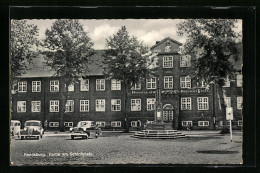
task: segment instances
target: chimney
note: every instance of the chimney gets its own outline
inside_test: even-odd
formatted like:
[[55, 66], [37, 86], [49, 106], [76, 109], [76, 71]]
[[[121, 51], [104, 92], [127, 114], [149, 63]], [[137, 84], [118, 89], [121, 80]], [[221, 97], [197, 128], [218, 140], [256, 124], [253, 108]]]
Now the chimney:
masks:
[[156, 45], [157, 44], [161, 41], [156, 41]]

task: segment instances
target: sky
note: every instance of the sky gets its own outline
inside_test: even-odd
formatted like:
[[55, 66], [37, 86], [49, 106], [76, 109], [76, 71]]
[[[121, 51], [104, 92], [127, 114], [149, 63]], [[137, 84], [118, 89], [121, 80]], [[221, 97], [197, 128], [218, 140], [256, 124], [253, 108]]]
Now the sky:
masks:
[[[169, 37], [184, 44], [186, 40], [185, 36], [177, 36], [177, 24], [183, 20], [179, 19], [123, 19], [125, 20], [119, 19], [111, 19], [113, 20], [103, 19], [97, 20], [91, 19], [93, 20], [79, 20], [82, 25], [84, 29], [92, 40], [94, 44], [93, 49], [105, 49], [106, 39], [116, 33], [122, 26], [126, 26], [127, 31], [129, 32], [130, 36], [136, 36], [139, 41], [143, 41], [144, 44], [150, 47], [155, 45], [156, 41], [160, 41], [167, 37]], [[46, 29], [51, 29], [52, 23], [56, 20], [39, 20], [33, 19], [35, 20], [28, 20], [28, 23], [34, 24], [38, 26], [39, 32], [39, 38], [41, 39], [45, 38], [45, 33]], [[237, 31], [242, 31], [242, 20], [238, 20]]]

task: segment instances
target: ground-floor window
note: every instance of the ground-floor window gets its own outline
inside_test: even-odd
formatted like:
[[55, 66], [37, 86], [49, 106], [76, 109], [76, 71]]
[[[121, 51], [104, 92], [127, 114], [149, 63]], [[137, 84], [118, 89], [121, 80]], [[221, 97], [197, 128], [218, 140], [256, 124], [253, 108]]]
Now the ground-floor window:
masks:
[[17, 101], [17, 112], [26, 112], [26, 101]]
[[152, 121], [147, 121], [146, 124], [154, 124], [156, 122]]
[[73, 122], [64, 122], [64, 126], [67, 127], [73, 127]]
[[238, 126], [242, 126], [243, 123], [242, 120], [238, 120]]
[[121, 127], [121, 121], [112, 121], [111, 123], [111, 127]]
[[49, 122], [49, 127], [59, 127], [59, 122]]
[[209, 121], [198, 121], [198, 126], [209, 126]]
[[103, 121], [98, 121], [97, 120], [96, 125], [100, 127], [105, 127], [105, 122]]
[[136, 127], [141, 126], [141, 121], [137, 122], [139, 121], [131, 121], [131, 127]]
[[188, 125], [192, 126], [192, 121], [182, 121], [182, 126], [188, 126]]
[[137, 121], [131, 121], [131, 127], [137, 127]]

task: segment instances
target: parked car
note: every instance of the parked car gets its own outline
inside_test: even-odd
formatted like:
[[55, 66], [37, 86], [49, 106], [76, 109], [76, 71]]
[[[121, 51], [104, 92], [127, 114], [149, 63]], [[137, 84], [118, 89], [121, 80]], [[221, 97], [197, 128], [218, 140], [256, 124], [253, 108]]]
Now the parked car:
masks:
[[97, 126], [96, 125], [94, 121], [82, 121], [78, 122], [77, 126], [73, 128], [70, 128], [71, 139], [74, 139], [74, 137], [82, 137], [83, 139], [87, 139], [93, 137], [98, 138], [101, 134], [101, 129]]
[[16, 120], [11, 120], [10, 128], [10, 132], [12, 136], [18, 135], [19, 136], [20, 135], [21, 125], [20, 121]]
[[35, 137], [38, 139], [42, 138], [44, 133], [44, 128], [43, 130], [41, 121], [35, 120], [29, 120], [25, 122], [24, 129], [23, 128], [20, 132], [21, 139], [23, 139]]

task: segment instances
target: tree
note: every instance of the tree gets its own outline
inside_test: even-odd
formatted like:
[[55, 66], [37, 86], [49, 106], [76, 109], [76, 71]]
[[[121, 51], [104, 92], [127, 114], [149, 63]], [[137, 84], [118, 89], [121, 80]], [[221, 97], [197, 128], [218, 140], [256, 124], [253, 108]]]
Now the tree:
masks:
[[136, 37], [132, 36], [133, 37], [129, 36], [125, 26], [122, 26], [117, 33], [107, 39], [106, 40], [106, 45], [107, 49], [103, 56], [105, 57], [104, 62], [107, 66], [105, 68], [104, 73], [107, 77], [115, 79], [121, 81], [124, 87], [125, 91], [124, 98], [125, 124], [126, 132], [130, 131], [129, 130], [129, 125], [127, 112], [128, 98], [128, 91], [130, 87], [137, 83], [142, 79], [148, 77], [152, 72], [155, 67], [156, 67], [154, 63], [155, 59], [149, 51], [147, 46], [144, 46], [142, 42], [138, 41]]
[[27, 20], [11, 20], [10, 44], [10, 50], [11, 62], [10, 61], [11, 70], [10, 68], [12, 82], [16, 76], [17, 77], [26, 72], [30, 63], [33, 63], [34, 57], [35, 59], [38, 55], [37, 47], [39, 44], [39, 42], [37, 38], [38, 34], [38, 29], [36, 25], [30, 24], [27, 23]]
[[236, 71], [233, 66], [232, 62], [237, 61], [241, 53], [241, 35], [234, 30], [237, 20], [231, 19], [189, 19], [191, 20], [186, 20], [178, 24], [178, 34], [182, 36], [186, 33], [187, 39], [184, 45], [184, 49], [183, 53], [186, 54], [192, 55], [196, 58], [193, 60], [194, 64], [191, 69], [191, 75], [193, 79], [199, 79], [204, 81], [209, 84], [212, 83], [216, 85], [218, 96], [219, 94], [220, 99], [223, 121], [223, 125], [224, 129], [227, 127], [226, 122], [226, 116], [223, 92], [224, 91], [222, 87], [224, 83], [227, 78], [232, 79]]
[[61, 92], [60, 90], [62, 101], [64, 103], [60, 104], [63, 106], [61, 111], [60, 126], [61, 130], [64, 130], [63, 117], [65, 110], [65, 106], [67, 101], [66, 88], [70, 85], [75, 83], [79, 77], [83, 77], [86, 70], [89, 57], [93, 55], [94, 52], [92, 48], [93, 44], [87, 34], [84, 30], [82, 25], [80, 24], [78, 20], [61, 20], [63, 19], [54, 21], [50, 31], [47, 29], [45, 33], [46, 37], [44, 41], [44, 45], [45, 49], [43, 53], [46, 55], [46, 59], [47, 61], [46, 65], [56, 72], [54, 76], [59, 76], [64, 86], [61, 86]]

